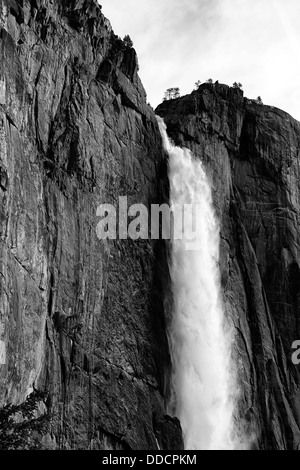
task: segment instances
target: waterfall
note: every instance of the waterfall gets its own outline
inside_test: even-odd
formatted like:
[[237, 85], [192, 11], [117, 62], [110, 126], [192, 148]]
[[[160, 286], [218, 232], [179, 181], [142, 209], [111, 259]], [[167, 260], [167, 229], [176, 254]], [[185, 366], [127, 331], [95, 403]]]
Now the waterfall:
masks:
[[208, 450], [235, 449], [240, 447], [236, 442], [233, 416], [235, 411], [237, 386], [231, 360], [231, 353], [233, 334], [226, 320], [222, 300], [219, 269], [219, 225], [213, 209], [211, 189], [201, 161], [195, 158], [188, 149], [184, 149], [174, 146], [169, 140], [163, 120], [157, 117], [165, 149], [169, 157], [170, 205], [196, 209], [193, 224], [183, 223], [184, 231], [180, 240], [175, 238], [171, 241], [170, 268], [174, 304], [168, 332], [173, 370], [172, 381], [172, 396], [169, 412], [179, 418], [182, 425], [185, 449], [190, 450]]

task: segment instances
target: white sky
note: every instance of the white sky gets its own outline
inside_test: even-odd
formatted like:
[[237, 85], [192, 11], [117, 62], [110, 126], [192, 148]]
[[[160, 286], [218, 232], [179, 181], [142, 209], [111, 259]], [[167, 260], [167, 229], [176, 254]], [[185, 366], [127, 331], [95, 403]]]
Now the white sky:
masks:
[[196, 80], [205, 81], [209, 78], [230, 85], [235, 81], [242, 83], [245, 97], [256, 98], [260, 95], [264, 103], [281, 108], [300, 121], [300, 0], [101, 0], [103, 14], [110, 20], [115, 33], [123, 38], [128, 33], [132, 39], [139, 58], [140, 75], [148, 96], [148, 100], [154, 108], [161, 102], [166, 88], [179, 86], [182, 95], [192, 92]]

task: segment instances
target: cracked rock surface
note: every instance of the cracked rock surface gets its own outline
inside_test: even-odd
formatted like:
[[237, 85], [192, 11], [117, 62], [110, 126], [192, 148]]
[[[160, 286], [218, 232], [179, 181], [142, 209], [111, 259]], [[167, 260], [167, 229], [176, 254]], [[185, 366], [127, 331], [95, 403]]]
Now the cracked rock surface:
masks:
[[0, 0], [0, 340], [7, 359], [0, 366], [0, 404], [21, 405], [34, 390], [46, 392], [46, 397], [39, 402], [38, 415], [48, 414], [48, 429], [39, 437], [43, 449], [133, 449], [182, 448], [180, 422], [167, 416], [164, 400], [167, 373], [170, 363], [166, 334], [162, 287], [168, 277], [164, 245], [160, 241], [136, 240], [99, 240], [96, 233], [98, 205], [106, 203], [117, 205], [119, 196], [128, 196], [128, 206], [134, 203], [160, 203], [167, 195], [165, 158], [154, 112], [146, 103], [146, 95], [137, 73], [137, 54], [114, 34], [98, 3], [93, 0], [50, 1], [42, 0]]
[[[99, 204], [109, 203], [118, 207], [119, 196], [128, 196], [128, 205], [168, 202], [167, 163], [154, 113], [146, 103], [146, 94], [138, 76], [138, 63], [135, 51], [116, 36], [96, 0], [0, 0], [0, 431], [1, 439], [1, 407], [16, 405], [17, 420], [28, 419], [28, 407], [34, 407], [36, 419], [43, 423], [23, 436], [22, 447], [30, 448], [61, 449], [182, 449], [180, 421], [167, 415], [165, 401], [169, 391], [170, 360], [166, 332], [166, 322], [170, 308], [167, 246], [160, 240], [99, 240], [96, 230], [99, 219], [96, 214]], [[298, 449], [300, 440], [300, 385], [299, 367], [291, 362], [292, 343], [300, 337], [299, 172], [300, 124], [283, 111], [247, 100], [240, 91], [220, 84], [205, 84], [190, 95], [162, 103], [155, 112], [165, 119], [169, 134], [176, 144], [190, 148], [203, 163], [213, 186], [214, 203], [221, 227], [220, 267], [224, 302], [228, 317], [235, 328], [234, 354], [240, 384], [239, 421], [256, 449]]]

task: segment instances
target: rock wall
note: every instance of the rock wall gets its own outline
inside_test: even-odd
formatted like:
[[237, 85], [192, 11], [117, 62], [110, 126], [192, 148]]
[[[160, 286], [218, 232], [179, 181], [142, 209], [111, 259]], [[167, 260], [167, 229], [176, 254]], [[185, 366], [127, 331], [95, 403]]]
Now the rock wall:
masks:
[[[168, 416], [165, 409], [170, 362], [166, 333], [169, 284], [166, 247], [160, 240], [98, 240], [96, 208], [105, 202], [118, 206], [118, 196], [128, 196], [128, 205], [135, 203], [153, 204], [168, 201], [167, 164], [154, 112], [146, 103], [146, 95], [137, 73], [138, 65], [135, 51], [116, 36], [96, 0], [0, 0], [0, 407], [1, 447], [57, 449], [175, 449], [183, 448], [179, 421]], [[299, 170], [300, 124], [282, 111], [244, 99], [241, 91], [218, 84], [206, 84], [188, 96], [164, 102], [156, 111], [166, 120], [169, 133], [177, 144], [188, 147], [202, 160], [212, 181], [215, 205], [221, 227], [221, 278], [226, 311], [236, 330], [234, 354], [240, 382], [239, 421], [254, 449], [299, 449], [300, 403], [299, 368], [291, 362], [292, 342], [300, 338], [299, 225]], [[4, 440], [3, 426], [8, 412], [25, 427], [13, 442]]]
[[269, 449], [300, 449], [300, 367], [292, 363], [292, 343], [300, 338], [299, 310], [300, 306], [300, 278], [299, 274], [300, 256], [300, 186], [299, 182], [300, 146], [300, 124], [285, 112], [244, 98], [241, 90], [217, 84], [204, 84], [191, 94], [178, 99], [163, 102], [156, 111], [166, 122], [169, 134], [177, 145], [190, 148], [196, 157], [201, 159], [212, 182], [215, 206], [221, 225], [221, 277], [224, 302], [228, 316], [235, 327], [236, 333], [234, 351], [240, 385], [239, 420], [242, 428], [241, 435], [245, 432], [252, 448]]
[[[137, 240], [99, 240], [96, 233], [98, 205], [105, 203], [118, 204], [118, 196], [128, 196], [128, 203], [158, 203], [167, 198], [166, 162], [154, 113], [146, 103], [146, 95], [137, 73], [138, 67], [136, 53], [115, 35], [96, 0], [0, 0], [0, 321], [1, 359], [0, 372], [0, 403], [3, 408], [9, 404], [21, 406], [31, 393], [44, 392], [37, 401], [34, 418], [47, 417], [38, 445], [45, 449], [174, 449], [183, 447], [179, 421], [166, 416], [164, 400], [167, 373], [170, 363], [166, 336], [162, 286], [168, 281], [164, 244], [159, 241]], [[22, 445], [32, 449], [35, 430], [31, 430]]]

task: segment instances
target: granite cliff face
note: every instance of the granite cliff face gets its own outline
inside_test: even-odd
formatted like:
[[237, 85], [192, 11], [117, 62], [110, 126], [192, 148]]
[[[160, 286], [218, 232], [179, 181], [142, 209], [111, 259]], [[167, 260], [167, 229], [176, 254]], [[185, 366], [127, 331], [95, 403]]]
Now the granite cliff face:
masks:
[[241, 90], [217, 84], [204, 84], [190, 95], [177, 99], [163, 102], [155, 112], [165, 120], [169, 134], [176, 144], [191, 149], [195, 156], [201, 159], [212, 182], [215, 206], [221, 225], [221, 268], [223, 295], [227, 313], [235, 327], [236, 337], [234, 352], [237, 364], [241, 391], [240, 404], [240, 418], [243, 427], [247, 432], [254, 448], [267, 449], [300, 449], [300, 368], [292, 363], [292, 343], [300, 337], [299, 317], [300, 299], [299, 253], [300, 191], [299, 179], [300, 149], [300, 123], [283, 111], [245, 99]]
[[[126, 46], [113, 32], [95, 0], [23, 0], [0, 0], [0, 296], [1, 346], [5, 345], [6, 361], [0, 367], [0, 406], [22, 405], [28, 395], [35, 398], [34, 417], [38, 422], [26, 428], [27, 437], [16, 444], [31, 448], [36, 445], [37, 430], [43, 422], [39, 444], [42, 448], [75, 449], [171, 449], [183, 447], [179, 421], [166, 416], [164, 401], [165, 376], [170, 364], [165, 328], [162, 286], [167, 275], [164, 247], [160, 241], [99, 240], [96, 233], [98, 205], [104, 203], [118, 204], [118, 196], [128, 196], [128, 203], [159, 203], [166, 198], [166, 164], [155, 115], [146, 102], [146, 95], [137, 73], [138, 65], [135, 50]], [[30, 420], [23, 411], [23, 407], [14, 409], [18, 422]]]
[[[1, 447], [57, 449], [182, 449], [181, 429], [178, 420], [167, 416], [165, 402], [168, 395], [170, 363], [165, 324], [169, 283], [166, 246], [159, 240], [99, 240], [96, 233], [98, 205], [104, 203], [118, 204], [118, 196], [128, 196], [128, 205], [168, 202], [167, 164], [154, 112], [146, 103], [146, 95], [137, 73], [138, 67], [136, 53], [115, 35], [96, 0], [0, 0], [0, 394], [0, 433]], [[299, 369], [291, 361], [291, 342], [300, 338], [299, 225], [299, 171], [300, 125], [284, 112], [245, 100], [241, 91], [215, 84], [202, 86], [189, 96], [163, 103], [156, 111], [166, 120], [170, 135], [176, 143], [190, 148], [203, 162], [213, 184], [215, 205], [221, 225], [221, 265], [223, 293], [227, 312], [236, 328], [235, 353], [241, 385], [240, 414], [244, 427], [256, 436], [252, 446], [265, 449], [299, 448], [300, 417]], [[7, 416], [14, 416], [14, 440], [6, 439]]]

